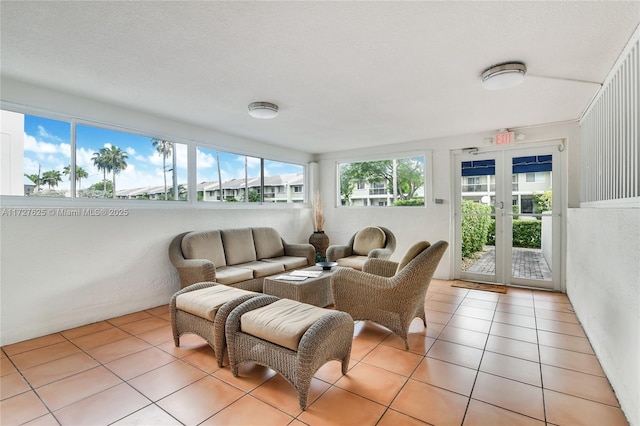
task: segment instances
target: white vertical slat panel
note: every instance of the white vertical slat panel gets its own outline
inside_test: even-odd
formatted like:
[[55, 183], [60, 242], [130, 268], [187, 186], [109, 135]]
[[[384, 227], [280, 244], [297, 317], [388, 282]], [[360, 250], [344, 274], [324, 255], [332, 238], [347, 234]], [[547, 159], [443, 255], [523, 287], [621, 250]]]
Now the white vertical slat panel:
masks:
[[639, 130], [640, 120], [640, 36], [636, 33], [621, 58], [581, 120], [581, 144], [582, 190], [581, 197], [584, 202], [621, 199], [640, 197], [640, 134]]

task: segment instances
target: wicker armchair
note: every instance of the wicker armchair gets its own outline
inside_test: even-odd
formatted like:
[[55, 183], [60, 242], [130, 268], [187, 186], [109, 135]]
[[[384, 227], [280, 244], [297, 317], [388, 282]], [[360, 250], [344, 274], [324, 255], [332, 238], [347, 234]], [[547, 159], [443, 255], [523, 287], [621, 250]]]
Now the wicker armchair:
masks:
[[408, 331], [410, 324], [415, 317], [421, 318], [425, 327], [427, 327], [425, 313], [425, 296], [433, 274], [448, 245], [446, 241], [439, 241], [432, 245], [425, 241], [413, 245], [399, 263], [381, 259], [368, 259], [362, 271], [346, 268], [340, 268], [331, 276], [331, 283], [335, 309], [349, 313], [356, 320], [368, 320], [386, 327], [403, 339], [408, 350]]
[[[376, 227], [367, 227], [360, 230], [350, 238], [347, 244], [343, 245], [332, 245], [328, 247], [326, 253], [327, 261], [336, 262], [341, 266], [350, 267], [358, 270], [362, 270], [364, 264], [367, 260], [372, 258], [387, 259], [393, 254], [396, 246], [396, 239], [394, 235], [389, 229], [380, 226]], [[384, 234], [384, 245], [365, 252], [360, 252], [354, 245], [359, 234], [370, 231], [371, 229], [380, 233], [380, 229]]]

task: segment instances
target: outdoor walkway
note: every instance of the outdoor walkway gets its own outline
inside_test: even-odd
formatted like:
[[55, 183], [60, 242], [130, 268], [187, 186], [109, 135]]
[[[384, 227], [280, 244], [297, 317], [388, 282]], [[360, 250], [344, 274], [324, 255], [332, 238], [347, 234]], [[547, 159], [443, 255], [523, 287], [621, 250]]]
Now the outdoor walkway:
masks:
[[[552, 272], [544, 257], [540, 249], [519, 248], [512, 248], [512, 273], [514, 278], [524, 278], [540, 280], [552, 280]], [[478, 261], [466, 270], [467, 272], [492, 275], [495, 274], [495, 247], [485, 247], [488, 249]]]

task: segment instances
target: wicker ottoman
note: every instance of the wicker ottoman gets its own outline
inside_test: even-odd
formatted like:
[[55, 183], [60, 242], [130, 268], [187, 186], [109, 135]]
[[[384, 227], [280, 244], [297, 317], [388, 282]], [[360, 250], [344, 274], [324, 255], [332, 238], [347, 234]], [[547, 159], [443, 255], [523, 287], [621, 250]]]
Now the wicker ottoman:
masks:
[[230, 311], [243, 302], [260, 294], [211, 282], [203, 282], [190, 285], [174, 294], [170, 302], [170, 312], [172, 329], [175, 346], [179, 348], [179, 338], [182, 334], [189, 333], [198, 335], [206, 340], [213, 349], [219, 366], [223, 366], [224, 351], [226, 346], [225, 335], [225, 322]]
[[312, 377], [319, 368], [327, 362], [333, 360], [341, 361], [343, 375], [347, 372], [353, 337], [354, 323], [350, 315], [346, 313], [317, 307], [287, 299], [280, 299], [274, 296], [263, 295], [251, 299], [239, 305], [227, 316], [226, 333], [230, 365], [233, 376], [238, 377], [238, 364], [250, 361], [272, 368], [292, 384], [298, 393], [300, 407], [305, 411]]

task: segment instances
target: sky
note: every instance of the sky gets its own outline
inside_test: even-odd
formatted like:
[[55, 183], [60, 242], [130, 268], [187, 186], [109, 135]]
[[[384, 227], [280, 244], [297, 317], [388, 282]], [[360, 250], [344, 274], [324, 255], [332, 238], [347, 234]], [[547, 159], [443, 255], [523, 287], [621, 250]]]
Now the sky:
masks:
[[[103, 180], [103, 173], [93, 165], [92, 156], [102, 148], [119, 147], [127, 156], [127, 167], [116, 176], [116, 190], [164, 185], [163, 172], [163, 158], [152, 145], [152, 138], [113, 130], [78, 124], [76, 128], [76, 165], [82, 167], [90, 176], [80, 182], [81, 189]], [[37, 174], [40, 165], [41, 173], [51, 170], [63, 171], [64, 167], [71, 164], [71, 123], [34, 116], [24, 115], [24, 174]], [[197, 147], [197, 182], [218, 181], [218, 174], [215, 148]], [[224, 152], [219, 153], [222, 181], [237, 178], [244, 178], [245, 156]], [[303, 166], [265, 160], [265, 176], [303, 172]], [[178, 183], [187, 184], [187, 145], [176, 143], [176, 168], [178, 175]], [[260, 176], [260, 159], [255, 157], [247, 157], [248, 177]], [[69, 188], [69, 178], [63, 175], [63, 180], [56, 189], [60, 190]], [[173, 161], [171, 156], [166, 159], [166, 170], [172, 169]], [[167, 181], [170, 186], [172, 176], [170, 170], [167, 174]], [[111, 180], [112, 176], [108, 174], [106, 179]]]

